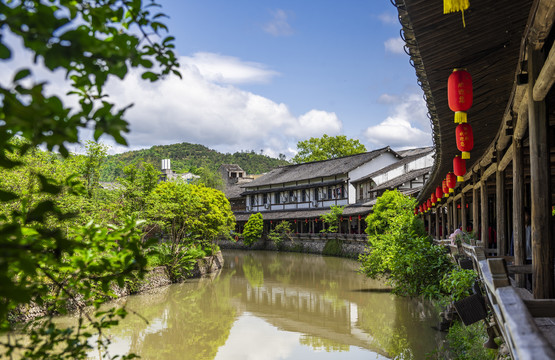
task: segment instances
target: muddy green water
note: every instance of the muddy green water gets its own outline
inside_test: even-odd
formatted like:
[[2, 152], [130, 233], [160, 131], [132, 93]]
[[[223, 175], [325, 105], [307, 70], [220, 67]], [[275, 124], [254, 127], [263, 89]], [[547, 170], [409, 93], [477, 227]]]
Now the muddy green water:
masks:
[[147, 319], [148, 323], [136, 316], [130, 315], [110, 334], [113, 343], [110, 348], [110, 355], [133, 352], [145, 359], [213, 359], [220, 360], [251, 359], [255, 360], [292, 359], [382, 359], [390, 358], [425, 359], [427, 353], [433, 352], [441, 336], [433, 327], [437, 325], [436, 311], [428, 304], [391, 295], [380, 282], [370, 280], [357, 273], [358, 263], [352, 260], [303, 254], [267, 252], [224, 251], [225, 265], [221, 272], [211, 278], [195, 280], [158, 289], [150, 293], [127, 297], [127, 306]]

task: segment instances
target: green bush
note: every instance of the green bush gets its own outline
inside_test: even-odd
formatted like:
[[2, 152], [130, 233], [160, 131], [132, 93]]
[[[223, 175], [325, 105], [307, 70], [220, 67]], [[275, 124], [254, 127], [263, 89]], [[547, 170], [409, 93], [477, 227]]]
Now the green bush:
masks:
[[274, 244], [279, 251], [282, 247], [283, 241], [286, 239], [292, 240], [291, 235], [292, 231], [291, 228], [291, 224], [287, 221], [282, 221], [273, 229], [272, 229], [268, 235], [268, 237]]
[[446, 338], [448, 346], [448, 358], [455, 360], [492, 360], [496, 358], [497, 351], [492, 349], [487, 349], [482, 346], [488, 339], [487, 333], [483, 322], [478, 322], [468, 326], [464, 326], [461, 322], [456, 321], [450, 329]]
[[449, 273], [446, 273], [441, 281], [441, 287], [444, 292], [451, 295], [452, 301], [457, 301], [462, 299], [472, 294], [472, 287], [474, 283], [478, 279], [476, 273], [472, 270], [466, 269], [462, 269], [458, 267], [454, 267]]
[[385, 278], [393, 288], [394, 293], [405, 296], [423, 296], [427, 298], [439, 298], [441, 294], [440, 282], [445, 274], [453, 267], [442, 247], [434, 246], [426, 234], [421, 220], [414, 216], [413, 211], [416, 201], [394, 190], [385, 192], [377, 201], [372, 214], [367, 217], [366, 221], [368, 225], [366, 231], [369, 238], [367, 252], [359, 256], [361, 263], [361, 271], [371, 278]]
[[260, 240], [263, 232], [263, 221], [262, 214], [258, 213], [254, 214], [251, 214], [244, 228], [243, 235], [244, 240], [244, 244], [250, 247], [257, 241]]

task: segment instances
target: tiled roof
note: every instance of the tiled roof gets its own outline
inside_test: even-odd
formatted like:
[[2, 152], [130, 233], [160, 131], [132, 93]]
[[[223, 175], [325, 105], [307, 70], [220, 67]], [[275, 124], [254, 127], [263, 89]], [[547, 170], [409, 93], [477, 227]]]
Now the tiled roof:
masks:
[[389, 146], [370, 152], [333, 159], [292, 165], [279, 167], [271, 171], [243, 187], [247, 188], [252, 187], [275, 184], [280, 184], [311, 179], [331, 176], [335, 175], [344, 174], [362, 165], [387, 152], [390, 152], [398, 156]]

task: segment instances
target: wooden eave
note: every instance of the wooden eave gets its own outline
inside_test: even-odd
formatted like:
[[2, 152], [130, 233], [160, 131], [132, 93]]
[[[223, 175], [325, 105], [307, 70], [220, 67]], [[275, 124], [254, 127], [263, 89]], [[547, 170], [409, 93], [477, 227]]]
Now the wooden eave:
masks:
[[403, 28], [402, 34], [406, 44], [406, 51], [411, 57], [411, 62], [415, 67], [419, 83], [423, 89], [431, 120], [436, 151], [436, 161], [430, 178], [420, 194], [419, 200], [426, 199], [452, 169], [452, 160], [459, 152], [456, 148], [454, 114], [448, 106], [447, 89], [447, 80], [454, 68], [466, 68], [473, 77], [473, 104], [467, 115], [474, 132], [474, 148], [471, 153], [471, 159], [467, 160], [467, 169], [473, 169], [487, 153], [503, 128], [505, 114], [516, 87], [516, 76], [520, 69], [521, 43], [535, 2], [531, 0], [513, 1], [485, 0], [471, 2], [471, 6], [464, 14], [466, 25], [463, 29], [461, 13], [443, 15], [442, 1], [410, 0], [397, 0], [396, 3]]

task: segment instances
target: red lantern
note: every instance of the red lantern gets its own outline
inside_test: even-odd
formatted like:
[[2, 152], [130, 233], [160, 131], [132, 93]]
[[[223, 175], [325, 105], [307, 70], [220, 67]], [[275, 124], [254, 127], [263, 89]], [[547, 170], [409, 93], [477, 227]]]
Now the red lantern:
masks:
[[439, 202], [440, 202], [442, 197], [443, 197], [443, 192], [441, 186], [437, 186], [436, 189], [435, 194], [438, 201]]
[[461, 123], [456, 128], [456, 139], [457, 147], [462, 153], [461, 159], [470, 159], [470, 152], [473, 148], [474, 144], [472, 127], [467, 123]]
[[454, 174], [457, 176], [457, 181], [459, 182], [463, 182], [464, 180], [463, 176], [466, 174], [466, 160], [461, 158], [459, 155], [456, 155], [453, 161]]
[[432, 206], [431, 200], [429, 198], [427, 201], [427, 209], [430, 210]]
[[449, 186], [448, 188], [446, 180], [443, 180], [442, 183], [442, 187], [444, 195], [444, 197], [449, 197]]
[[349, 216], [349, 221], [352, 221], [352, 216]]
[[358, 220], [361, 220], [361, 215], [358, 215]]
[[414, 215], [418, 215], [418, 207], [415, 207], [414, 211]]
[[436, 193], [432, 193], [431, 198], [432, 205], [436, 206], [435, 205], [437, 201], [437, 198], [435, 194]]
[[446, 183], [449, 189], [449, 193], [453, 193], [456, 186], [457, 178], [454, 173], [450, 172], [446, 175]]
[[305, 223], [308, 223], [308, 219], [305, 219]]
[[468, 111], [472, 105], [473, 99], [472, 79], [470, 74], [465, 69], [454, 69], [448, 80], [448, 100], [450, 109], [455, 112], [455, 123], [467, 123], [467, 116], [466, 111]]
[[294, 221], [295, 225], [297, 223], [297, 219], [295, 219]]

